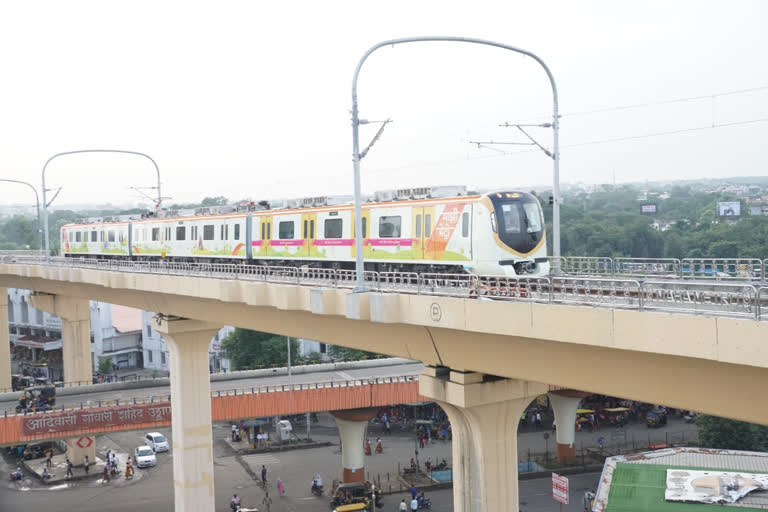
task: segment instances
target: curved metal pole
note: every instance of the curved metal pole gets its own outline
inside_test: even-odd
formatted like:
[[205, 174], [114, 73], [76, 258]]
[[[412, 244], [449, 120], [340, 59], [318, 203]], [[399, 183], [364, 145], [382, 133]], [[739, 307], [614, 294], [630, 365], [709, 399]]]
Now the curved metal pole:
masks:
[[363, 64], [374, 51], [382, 47], [405, 43], [435, 41], [465, 42], [496, 47], [516, 52], [530, 57], [540, 64], [546, 73], [551, 85], [553, 97], [553, 159], [554, 163], [553, 178], [553, 253], [556, 270], [559, 266], [560, 246], [559, 204], [560, 191], [559, 186], [559, 129], [558, 96], [554, 78], [550, 70], [541, 58], [529, 51], [489, 40], [448, 36], [424, 36], [393, 39], [380, 42], [370, 48], [361, 58], [355, 70], [352, 86], [352, 112], [355, 213], [356, 291], [360, 292], [365, 290], [362, 233], [362, 219], [359, 138], [358, 130], [359, 124], [357, 90], [358, 77]]
[[58, 153], [50, 157], [46, 162], [42, 170], [42, 184], [43, 206], [45, 249], [46, 264], [50, 263], [50, 250], [49, 231], [46, 195], [45, 174], [48, 166], [51, 161], [59, 157], [68, 155], [86, 153], [107, 153], [130, 154], [144, 157], [151, 161], [155, 168], [157, 176], [157, 208], [159, 208], [161, 203], [161, 189], [160, 172], [157, 163], [147, 154], [135, 151], [126, 150], [104, 149], [88, 149], [84, 150], [78, 150]]
[[42, 230], [40, 214], [40, 205], [38, 193], [35, 187], [30, 183], [24, 181], [9, 179], [0, 179], [1, 182], [6, 182], [22, 184], [27, 186], [31, 188], [35, 194], [36, 204], [37, 219], [38, 235], [38, 243], [39, 251], [43, 251], [42, 242]]

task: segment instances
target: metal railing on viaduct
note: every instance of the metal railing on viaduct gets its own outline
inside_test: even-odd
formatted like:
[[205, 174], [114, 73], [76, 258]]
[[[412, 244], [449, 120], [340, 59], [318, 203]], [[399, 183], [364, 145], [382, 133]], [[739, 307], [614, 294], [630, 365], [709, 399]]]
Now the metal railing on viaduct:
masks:
[[[419, 402], [429, 400], [419, 395], [418, 376], [411, 375], [403, 377], [385, 377], [370, 379], [302, 384], [252, 387], [212, 392], [211, 405], [213, 421], [226, 421], [293, 414], [374, 407]], [[129, 401], [102, 401], [45, 412], [10, 414], [6, 411], [0, 419], [0, 446], [21, 444], [42, 440], [60, 439], [84, 435], [92, 435], [118, 431], [151, 429], [171, 424], [171, 409], [170, 394], [133, 399]]]
[[[563, 273], [544, 277], [514, 277], [467, 274], [456, 274], [365, 271], [365, 282], [372, 292], [395, 293], [592, 306], [601, 307], [738, 317], [760, 320], [768, 319], [768, 282], [764, 281], [768, 260], [699, 258], [695, 259], [580, 258], [561, 258]], [[50, 265], [54, 267], [85, 268], [109, 271], [188, 276], [336, 288], [353, 288], [355, 284], [355, 270], [218, 263], [181, 263], [165, 261], [131, 261], [82, 258], [53, 258]], [[44, 261], [35, 255], [0, 255], [0, 264], [44, 265]]]

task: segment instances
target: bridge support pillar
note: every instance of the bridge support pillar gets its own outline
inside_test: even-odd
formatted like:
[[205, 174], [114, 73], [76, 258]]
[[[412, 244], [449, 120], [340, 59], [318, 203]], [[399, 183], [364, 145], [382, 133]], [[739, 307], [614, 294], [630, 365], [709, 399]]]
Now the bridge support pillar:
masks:
[[339, 430], [342, 447], [342, 463], [343, 469], [341, 481], [345, 483], [360, 482], [365, 482], [365, 471], [364, 438], [368, 421], [376, 415], [376, 409], [372, 408], [331, 411]]
[[555, 417], [556, 425], [556, 449], [558, 463], [570, 463], [574, 461], [575, 457], [575, 425], [578, 407], [582, 399], [591, 393], [573, 390], [557, 390], [548, 393]]
[[90, 340], [91, 336], [90, 323], [90, 304], [88, 300], [59, 295], [36, 293], [29, 297], [31, 305], [37, 309], [61, 317], [62, 327], [62, 349], [64, 376], [65, 385], [88, 385], [92, 383], [92, 376], [93, 372]]
[[174, 511], [179, 512], [209, 512], [216, 509], [214, 489], [214, 474], [212, 442], [212, 418], [208, 351], [211, 340], [220, 327], [208, 322], [157, 315], [153, 320], [153, 327], [167, 342], [170, 354], [169, 360], [172, 416], [174, 492]]
[[435, 400], [447, 413], [452, 429], [454, 510], [458, 512], [517, 512], [519, 506], [518, 483], [517, 429], [522, 412], [535, 397], [548, 392], [545, 384], [526, 381], [499, 378], [482, 374], [451, 371], [446, 368], [425, 367], [419, 382], [420, 394]]
[[8, 310], [8, 299], [7, 288], [0, 288], [0, 391], [11, 391], [12, 384], [11, 379], [11, 371], [10, 348]]

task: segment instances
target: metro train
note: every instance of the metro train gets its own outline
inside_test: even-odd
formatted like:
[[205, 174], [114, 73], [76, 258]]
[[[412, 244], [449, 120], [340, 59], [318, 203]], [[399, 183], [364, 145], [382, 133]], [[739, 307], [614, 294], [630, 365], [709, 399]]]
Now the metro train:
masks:
[[[251, 264], [305, 266], [328, 268], [354, 268], [355, 257], [354, 232], [354, 208], [349, 196], [330, 196], [182, 210], [166, 210], [139, 216], [122, 216], [88, 219], [61, 226], [61, 253], [66, 257], [86, 257], [102, 259], [157, 260], [196, 262], [244, 262]], [[362, 234], [366, 269], [381, 271], [442, 272], [508, 276], [523, 275], [536, 276], [549, 274], [544, 220], [540, 203], [533, 195], [518, 191], [503, 191], [467, 196], [465, 187], [425, 187], [378, 192], [362, 207]]]

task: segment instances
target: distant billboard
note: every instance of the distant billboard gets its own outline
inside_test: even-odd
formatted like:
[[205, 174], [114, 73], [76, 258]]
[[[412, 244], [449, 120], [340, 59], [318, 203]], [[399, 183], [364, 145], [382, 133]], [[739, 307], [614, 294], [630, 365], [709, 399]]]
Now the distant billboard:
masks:
[[732, 201], [728, 202], [717, 202], [717, 215], [721, 217], [737, 217], [741, 215], [741, 203], [738, 201]]
[[657, 212], [657, 205], [655, 204], [642, 204], [641, 207], [641, 213], [644, 214], [656, 214]]

